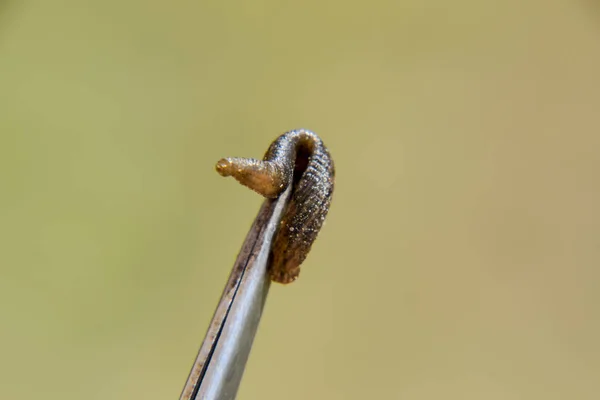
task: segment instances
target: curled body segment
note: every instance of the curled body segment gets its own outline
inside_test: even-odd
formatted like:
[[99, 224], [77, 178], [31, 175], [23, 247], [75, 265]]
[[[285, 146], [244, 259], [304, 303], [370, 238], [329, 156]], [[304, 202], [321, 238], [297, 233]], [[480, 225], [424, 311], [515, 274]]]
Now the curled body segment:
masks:
[[291, 184], [293, 184], [291, 198], [284, 212], [273, 244], [269, 267], [269, 272], [272, 280], [281, 283], [290, 283], [299, 277], [300, 265], [305, 259], [322, 226], [330, 206], [334, 185], [335, 168], [329, 152], [319, 137], [311, 131], [301, 129], [287, 132], [280, 136], [271, 144], [262, 161], [248, 158], [228, 158], [220, 160], [215, 168], [222, 176], [232, 176], [242, 184], [256, 191], [267, 198], [276, 198]]

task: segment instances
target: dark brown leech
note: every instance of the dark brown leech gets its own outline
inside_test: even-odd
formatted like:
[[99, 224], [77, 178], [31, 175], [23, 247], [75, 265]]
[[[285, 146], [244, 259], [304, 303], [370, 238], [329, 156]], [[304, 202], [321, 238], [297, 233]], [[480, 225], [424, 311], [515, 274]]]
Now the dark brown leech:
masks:
[[245, 158], [231, 158], [221, 159], [215, 167], [222, 176], [232, 176], [242, 184], [269, 198], [275, 198], [283, 192], [289, 184], [293, 185], [291, 198], [283, 214], [279, 229], [274, 240], [269, 268], [270, 275], [272, 280], [283, 284], [292, 282], [299, 276], [300, 268], [320, 230], [329, 209], [334, 185], [334, 165], [327, 149], [316, 134], [307, 130], [294, 130], [281, 135], [271, 144], [262, 161]]

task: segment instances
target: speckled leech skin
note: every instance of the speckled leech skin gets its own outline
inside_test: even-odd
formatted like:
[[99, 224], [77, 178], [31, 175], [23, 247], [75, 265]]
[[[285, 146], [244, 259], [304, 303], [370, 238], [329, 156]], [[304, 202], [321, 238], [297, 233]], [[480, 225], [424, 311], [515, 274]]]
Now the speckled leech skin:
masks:
[[291, 198], [284, 212], [273, 244], [269, 267], [270, 276], [273, 281], [285, 284], [292, 282], [298, 278], [300, 271], [300, 265], [305, 259], [322, 226], [330, 206], [334, 185], [334, 164], [327, 149], [320, 138], [311, 131], [300, 129], [287, 132], [280, 136], [271, 144], [262, 161], [249, 158], [227, 158], [219, 160], [215, 169], [223, 176], [232, 176], [242, 184], [269, 198], [276, 198], [291, 184], [293, 184]]

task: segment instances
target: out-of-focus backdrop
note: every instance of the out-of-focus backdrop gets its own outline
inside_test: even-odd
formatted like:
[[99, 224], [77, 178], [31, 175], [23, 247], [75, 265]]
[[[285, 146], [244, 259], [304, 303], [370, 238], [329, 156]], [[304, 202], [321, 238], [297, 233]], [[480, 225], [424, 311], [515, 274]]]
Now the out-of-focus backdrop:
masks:
[[261, 156], [273, 138], [287, 130], [303, 126], [320, 133], [337, 163], [337, 184], [329, 219], [294, 285], [273, 285], [238, 398], [242, 399], [597, 399], [600, 386], [600, 9], [594, 1], [266, 1], [4, 1], [0, 7], [0, 399], [177, 399], [240, 245], [262, 201], [258, 195], [214, 173], [214, 163], [223, 156]]

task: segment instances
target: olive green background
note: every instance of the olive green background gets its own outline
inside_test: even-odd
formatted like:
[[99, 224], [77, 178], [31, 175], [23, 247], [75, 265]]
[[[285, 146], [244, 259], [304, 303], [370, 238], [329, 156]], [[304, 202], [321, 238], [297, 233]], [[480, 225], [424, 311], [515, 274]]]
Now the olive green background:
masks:
[[273, 285], [239, 394], [242, 399], [597, 399], [600, 386], [600, 8], [595, 1], [231, 1], [21, 1], [0, 1], [0, 399], [177, 399], [240, 245], [262, 201], [256, 194], [214, 173], [214, 163], [223, 156], [261, 157], [273, 138], [287, 130], [304, 126], [318, 132], [330, 149], [338, 169], [330, 217], [294, 285]]

